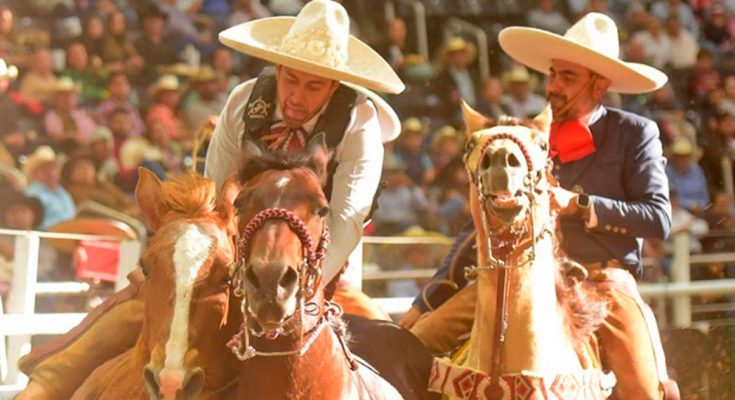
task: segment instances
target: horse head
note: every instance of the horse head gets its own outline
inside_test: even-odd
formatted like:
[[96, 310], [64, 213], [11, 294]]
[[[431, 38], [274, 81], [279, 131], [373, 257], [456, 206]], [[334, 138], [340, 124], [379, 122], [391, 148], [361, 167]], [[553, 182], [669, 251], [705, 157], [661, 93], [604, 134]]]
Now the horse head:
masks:
[[547, 176], [548, 166], [548, 141], [550, 122], [550, 113], [548, 109], [525, 126], [514, 118], [502, 118], [497, 125], [489, 127], [490, 121], [465, 104], [463, 108], [469, 139], [466, 144], [465, 164], [472, 181], [473, 200], [478, 201], [479, 210], [473, 208], [473, 215], [481, 213], [483, 221], [475, 221], [481, 223], [487, 233], [501, 234], [524, 232], [523, 227], [527, 225], [529, 216], [533, 221], [544, 223], [550, 219], [549, 201], [548, 196], [540, 196], [548, 186]]
[[244, 296], [243, 310], [250, 326], [246, 327], [253, 334], [271, 339], [294, 332], [304, 324], [304, 312], [307, 303], [321, 307], [325, 282], [321, 279], [321, 268], [328, 237], [326, 218], [328, 211], [328, 201], [323, 190], [326, 182], [327, 164], [331, 156], [326, 146], [324, 135], [320, 134], [311, 140], [304, 153], [293, 157], [265, 152], [252, 143], [246, 146], [248, 162], [242, 168], [240, 177], [244, 185], [235, 203], [240, 213], [240, 253], [241, 257], [239, 286]]
[[146, 276], [144, 323], [142, 337], [150, 354], [150, 359], [144, 370], [145, 383], [151, 399], [192, 399], [201, 391], [205, 382], [204, 369], [209, 359], [209, 352], [198, 350], [214, 336], [222, 334], [224, 338], [219, 347], [223, 347], [230, 335], [221, 329], [227, 321], [229, 299], [230, 267], [234, 265], [236, 252], [234, 242], [237, 232], [235, 211], [232, 204], [239, 187], [227, 184], [217, 198], [214, 182], [191, 173], [162, 183], [149, 170], [141, 169], [136, 191], [136, 196], [146, 220], [155, 233], [148, 243], [139, 263]]

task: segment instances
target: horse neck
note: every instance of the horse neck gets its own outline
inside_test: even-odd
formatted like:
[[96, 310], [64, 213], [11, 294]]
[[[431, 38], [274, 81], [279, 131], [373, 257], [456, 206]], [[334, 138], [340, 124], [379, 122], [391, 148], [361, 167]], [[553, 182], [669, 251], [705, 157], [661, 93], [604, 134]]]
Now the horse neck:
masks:
[[231, 311], [240, 307], [238, 303], [230, 293], [228, 318], [225, 325], [214, 329], [209, 333], [204, 335], [200, 335], [200, 340], [193, 344], [193, 347], [198, 350], [200, 367], [205, 371], [205, 380], [203, 392], [212, 391], [218, 391], [233, 382], [237, 377], [237, 372], [240, 362], [232, 355], [231, 351], [227, 346], [228, 341], [236, 334], [239, 329], [242, 319], [240, 313]]
[[[244, 362], [240, 371], [239, 384], [239, 397], [251, 399], [272, 399], [276, 398], [293, 399], [339, 399], [356, 397], [349, 365], [336, 336], [330, 327], [326, 326], [304, 355], [295, 354], [272, 357], [257, 356]], [[259, 340], [253, 342], [254, 346], [260, 351], [280, 351], [300, 348], [300, 340], [298, 335], [276, 340], [277, 348], [272, 348], [276, 343]]]
[[[552, 237], [546, 235], [535, 244], [535, 259], [526, 265], [506, 271], [510, 281], [505, 302], [508, 323], [501, 361], [501, 373], [514, 373], [522, 371], [533, 371], [537, 373], [557, 373], [561, 371], [569, 372], [579, 370], [579, 363], [567, 330], [568, 325], [564, 313], [558, 304], [556, 289], [556, 271]], [[497, 299], [499, 270], [482, 270], [478, 278], [478, 301], [468, 357], [469, 366], [487, 373], [491, 373], [493, 356], [495, 349], [495, 328], [497, 312]], [[517, 250], [510, 256], [518, 262], [523, 250]], [[478, 240], [484, 248], [486, 242]]]

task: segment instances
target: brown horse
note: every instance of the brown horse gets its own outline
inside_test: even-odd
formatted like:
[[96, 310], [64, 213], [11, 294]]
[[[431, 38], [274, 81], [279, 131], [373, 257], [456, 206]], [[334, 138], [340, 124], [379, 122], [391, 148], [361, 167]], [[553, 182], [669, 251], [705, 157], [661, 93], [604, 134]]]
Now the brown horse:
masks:
[[[385, 379], [349, 351], [340, 308], [328, 300], [330, 287], [320, 274], [329, 235], [325, 220], [328, 211], [328, 201], [322, 189], [325, 185], [329, 158], [323, 135], [316, 135], [300, 158], [287, 161], [263, 153], [253, 145], [249, 145], [250, 161], [242, 169], [241, 180], [245, 183], [235, 204], [240, 211], [240, 248], [241, 262], [236, 282], [243, 297], [242, 309], [244, 319], [243, 330], [231, 346], [243, 361], [239, 381], [238, 399], [380, 399], [425, 398], [430, 362], [428, 357], [424, 376], [418, 373], [413, 385], [407, 383], [406, 374], [388, 372]], [[350, 328], [361, 326], [354, 333], [352, 341], [363, 344], [366, 358], [382, 354], [385, 361], [377, 360], [378, 371], [391, 368], [388, 364], [401, 365], [403, 357], [429, 356], [427, 352], [411, 334], [389, 322], [350, 322]], [[402, 388], [400, 392], [389, 381]], [[361, 335], [370, 339], [359, 340]]]
[[471, 337], [463, 351], [452, 360], [436, 359], [430, 387], [452, 399], [513, 399], [531, 397], [535, 399], [602, 399], [610, 395], [615, 378], [601, 371], [598, 356], [591, 345], [593, 331], [605, 319], [607, 303], [593, 292], [587, 293], [578, 281], [567, 281], [561, 274], [562, 257], [557, 248], [549, 191], [547, 154], [548, 150], [549, 114], [543, 114], [526, 127], [511, 119], [486, 130], [485, 118], [466, 107], [465, 120], [471, 135], [464, 160], [472, 179], [470, 194], [472, 217], [477, 230], [478, 267], [467, 271], [477, 279], [477, 304]]
[[74, 394], [75, 399], [103, 398], [108, 399], [215, 399], [231, 397], [236, 387], [237, 361], [225, 345], [239, 327], [239, 321], [228, 321], [230, 272], [235, 260], [236, 219], [232, 203], [238, 187], [229, 185], [216, 197], [213, 182], [191, 174], [161, 183], [149, 170], [141, 169], [139, 182], [136, 188], [136, 197], [148, 223], [155, 232], [141, 258], [140, 265], [146, 275], [144, 323], [135, 347], [98, 367]]

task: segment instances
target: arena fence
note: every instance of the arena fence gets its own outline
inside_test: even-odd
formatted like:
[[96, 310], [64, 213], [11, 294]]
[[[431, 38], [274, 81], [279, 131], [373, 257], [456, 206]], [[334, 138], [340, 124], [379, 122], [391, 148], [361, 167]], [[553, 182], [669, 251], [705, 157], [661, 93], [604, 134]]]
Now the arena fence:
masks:
[[[17, 371], [16, 363], [20, 356], [30, 350], [30, 339], [32, 335], [64, 333], [77, 324], [85, 315], [81, 313], [35, 314], [34, 309], [37, 296], [83, 293], [89, 290], [89, 285], [82, 282], [63, 282], [43, 283], [37, 282], [39, 244], [41, 239], [85, 240], [111, 240], [121, 242], [121, 256], [119, 262], [117, 290], [126, 285], [126, 274], [135, 268], [141, 253], [142, 243], [132, 240], [121, 240], [116, 237], [50, 233], [29, 231], [0, 230], [0, 235], [15, 236], [15, 250], [13, 286], [6, 306], [7, 314], [3, 314], [0, 303], [0, 383], [0, 399], [9, 398], [27, 383], [27, 378]], [[726, 279], [690, 282], [690, 267], [712, 263], [735, 263], [735, 252], [708, 254], [689, 254], [689, 237], [685, 232], [674, 236], [674, 250], [670, 281], [661, 283], [642, 283], [639, 287], [643, 296], [651, 300], [671, 299], [673, 328], [692, 326], [692, 308], [690, 296], [702, 294], [735, 294], [735, 279]], [[451, 239], [440, 237], [375, 237], [365, 236], [363, 246], [394, 246], [412, 244], [448, 247], [452, 243]], [[428, 270], [364, 272], [363, 277], [364, 282], [370, 282], [400, 279], [415, 279], [431, 277], [435, 270]], [[385, 310], [396, 317], [402, 314], [410, 307], [413, 298], [376, 298], [376, 302]], [[666, 308], [653, 306], [655, 312]], [[657, 315], [662, 322], [666, 320], [666, 316]]]

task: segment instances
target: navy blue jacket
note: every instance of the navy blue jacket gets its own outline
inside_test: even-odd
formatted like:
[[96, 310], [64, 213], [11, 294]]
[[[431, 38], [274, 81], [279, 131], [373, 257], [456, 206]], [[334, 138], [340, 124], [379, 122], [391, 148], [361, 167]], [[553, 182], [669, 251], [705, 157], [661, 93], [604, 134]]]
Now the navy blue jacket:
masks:
[[[666, 239], [671, 229], [671, 208], [668, 196], [669, 189], [658, 126], [651, 120], [622, 110], [600, 107], [592, 117], [590, 127], [597, 151], [584, 158], [563, 164], [555, 160], [554, 174], [559, 181], [561, 186], [569, 190], [580, 190], [590, 195], [597, 218], [597, 226], [588, 230], [582, 219], [575, 216], [563, 216], [559, 221], [563, 239], [562, 247], [570, 258], [583, 263], [603, 262], [615, 259], [621, 262], [637, 277], [642, 272], [641, 251], [643, 238]], [[448, 275], [449, 262], [444, 262], [433, 278], [442, 279]], [[447, 298], [434, 298], [434, 290], [430, 290], [428, 296], [435, 308]], [[413, 303], [426, 310], [420, 297]]]

